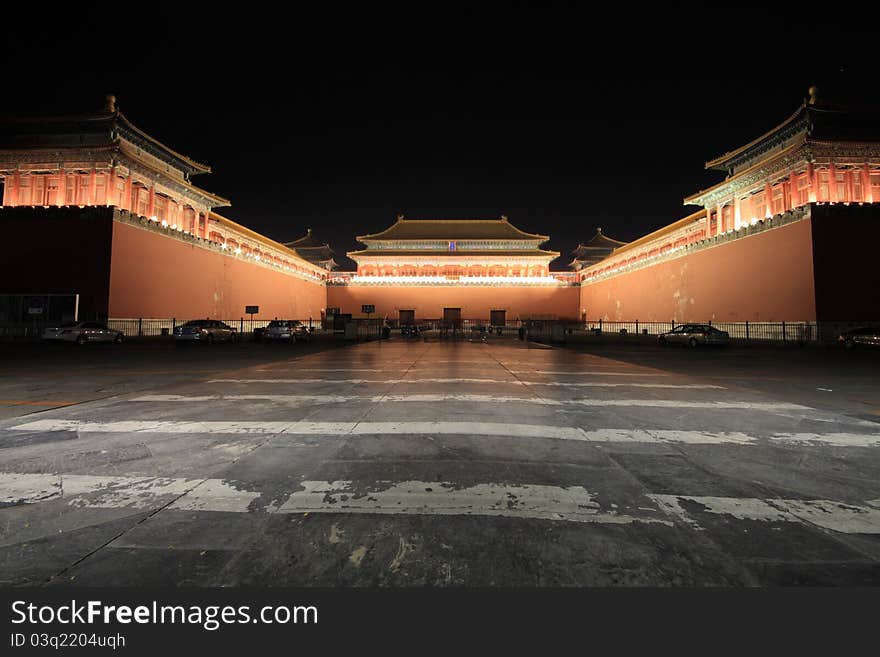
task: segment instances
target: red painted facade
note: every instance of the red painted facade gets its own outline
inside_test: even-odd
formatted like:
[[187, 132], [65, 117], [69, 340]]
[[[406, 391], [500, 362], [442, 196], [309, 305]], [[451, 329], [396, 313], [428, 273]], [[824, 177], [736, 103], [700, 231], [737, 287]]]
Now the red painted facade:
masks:
[[880, 112], [875, 107], [849, 107], [824, 101], [813, 87], [808, 98], [789, 118], [758, 138], [706, 163], [706, 168], [726, 173], [724, 181], [683, 199], [685, 204], [702, 206], [699, 211], [613, 251], [608, 257], [578, 272], [582, 282], [580, 313], [583, 318], [626, 321], [750, 321], [815, 320], [819, 321], [874, 320], [880, 316], [876, 295], [855, 291], [873, 284], [872, 253], [880, 235], [880, 146], [877, 129]]
[[759, 321], [816, 320], [816, 312], [811, 224], [809, 218], [783, 226], [629, 272], [585, 284], [581, 287], [580, 312], [588, 318], [612, 321]]
[[114, 208], [97, 207], [77, 208], [39, 208], [20, 207], [0, 209], [4, 235], [19, 247], [9, 250], [0, 261], [0, 294], [39, 294], [80, 295], [79, 316], [84, 319], [131, 318], [206, 318], [232, 319], [244, 316], [245, 305], [259, 305], [260, 311], [254, 319], [270, 319], [278, 317], [319, 320], [326, 306], [326, 288], [323, 280], [302, 278], [279, 270], [277, 265], [257, 263], [243, 257], [221, 252], [210, 242], [161, 232], [152, 221], [140, 227]]
[[461, 308], [461, 317], [465, 319], [490, 319], [490, 310], [506, 310], [506, 319], [513, 320], [521, 318], [548, 318], [575, 319], [580, 288], [573, 286], [426, 286], [404, 285], [372, 286], [352, 286], [328, 285], [327, 290], [327, 307], [339, 307], [341, 312], [361, 316], [361, 306], [365, 304], [375, 304], [376, 316], [398, 319], [400, 310], [415, 310], [415, 319], [438, 319], [444, 316], [443, 308]]
[[326, 290], [323, 281], [308, 281], [194, 245], [119, 222], [114, 222], [109, 285], [109, 317], [127, 317], [186, 318], [199, 317], [228, 319], [245, 316], [245, 305], [257, 305], [261, 311], [253, 317], [259, 319], [284, 318], [319, 319], [326, 306]]

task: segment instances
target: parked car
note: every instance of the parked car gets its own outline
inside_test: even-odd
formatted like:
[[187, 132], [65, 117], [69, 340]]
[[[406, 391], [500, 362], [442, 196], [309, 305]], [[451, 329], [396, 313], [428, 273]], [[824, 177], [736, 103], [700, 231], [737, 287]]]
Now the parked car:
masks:
[[841, 333], [838, 339], [846, 349], [850, 349], [857, 346], [880, 347], [880, 328], [876, 327], [862, 327]]
[[420, 324], [419, 325], [413, 324], [402, 324], [400, 327], [401, 336], [406, 337], [417, 338], [421, 337], [421, 333], [429, 329], [428, 325]]
[[237, 337], [236, 329], [218, 320], [202, 319], [204, 320], [192, 320], [176, 327], [174, 331], [175, 343], [180, 344], [188, 342], [199, 342], [210, 344], [217, 342], [235, 342]]
[[278, 342], [283, 341], [293, 344], [299, 341], [303, 341], [308, 342], [311, 337], [310, 329], [299, 321], [295, 320], [272, 320], [262, 333], [262, 340], [266, 342]]
[[110, 328], [105, 324], [98, 322], [81, 321], [64, 323], [56, 327], [47, 327], [42, 334], [42, 338], [46, 340], [72, 342], [83, 345], [87, 342], [107, 342], [122, 343], [125, 335], [120, 331]]
[[658, 343], [662, 346], [669, 344], [682, 344], [693, 348], [699, 345], [723, 345], [729, 343], [729, 333], [706, 324], [684, 324], [658, 336]]

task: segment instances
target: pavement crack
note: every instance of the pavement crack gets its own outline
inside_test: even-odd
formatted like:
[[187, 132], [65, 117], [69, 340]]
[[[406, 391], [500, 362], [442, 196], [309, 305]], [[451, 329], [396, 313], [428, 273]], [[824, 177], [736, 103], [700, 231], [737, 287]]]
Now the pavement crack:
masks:
[[62, 577], [71, 570], [135, 528], [142, 524], [181, 499], [203, 484], [208, 479], [202, 479], [193, 486], [166, 503], [156, 508], [138, 521], [122, 530], [60, 571], [48, 577], [43, 584], [48, 586], [54, 580]]
[[373, 397], [373, 403], [369, 405], [365, 413], [349, 428], [348, 435], [352, 434], [361, 423], [367, 420], [374, 410], [383, 401], [400, 385], [405, 382], [406, 377], [413, 369], [422, 357], [430, 350], [430, 346], [426, 346], [422, 350], [412, 361], [398, 378], [396, 382], [387, 390], [380, 395]]

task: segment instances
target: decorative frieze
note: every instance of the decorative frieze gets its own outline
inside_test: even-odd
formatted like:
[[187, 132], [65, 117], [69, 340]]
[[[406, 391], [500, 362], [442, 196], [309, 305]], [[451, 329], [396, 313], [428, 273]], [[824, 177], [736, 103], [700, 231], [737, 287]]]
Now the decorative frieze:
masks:
[[[240, 250], [228, 249], [225, 244], [203, 238], [181, 229], [172, 227], [165, 222], [159, 222], [125, 210], [117, 209], [114, 214], [114, 220], [144, 230], [159, 234], [166, 238], [178, 240], [216, 253], [222, 256], [244, 261], [252, 265], [272, 269], [289, 276], [300, 279], [318, 283], [322, 283], [327, 273], [305, 261], [297, 262], [295, 266], [281, 265], [267, 259], [250, 256]], [[273, 249], [267, 245], [260, 243], [259, 248], [264, 255], [283, 258], [291, 257]], [[227, 230], [232, 238], [243, 241], [246, 239]]]
[[809, 127], [809, 117], [805, 114], [797, 120], [766, 138], [766, 140], [755, 145], [732, 157], [726, 162], [728, 171], [732, 171], [734, 175], [752, 165], [756, 161], [771, 156], [774, 151], [782, 151], [807, 134]]
[[565, 278], [558, 278], [554, 276], [528, 277], [496, 277], [488, 276], [484, 277], [470, 276], [453, 277], [439, 276], [360, 276], [353, 274], [340, 272], [332, 274], [328, 281], [328, 285], [359, 286], [381, 286], [385, 287], [403, 285], [410, 287], [562, 287], [578, 286], [578, 282]]
[[737, 196], [752, 188], [769, 182], [773, 183], [778, 179], [789, 175], [791, 170], [802, 171], [811, 160], [811, 152], [809, 147], [805, 145], [800, 147], [794, 151], [767, 162], [758, 168], [726, 180], [715, 187], [685, 199], [685, 203], [698, 205], [708, 208], [729, 202], [732, 197]]
[[530, 240], [503, 241], [485, 240], [463, 240], [449, 239], [447, 240], [364, 240], [368, 251], [372, 250], [433, 251], [447, 251], [459, 253], [465, 251], [500, 251], [539, 250], [541, 242]]

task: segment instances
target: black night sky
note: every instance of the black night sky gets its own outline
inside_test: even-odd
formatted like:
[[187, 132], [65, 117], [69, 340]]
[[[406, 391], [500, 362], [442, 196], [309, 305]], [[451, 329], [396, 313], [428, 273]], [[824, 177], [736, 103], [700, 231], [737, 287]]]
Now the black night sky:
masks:
[[[754, 65], [672, 65], [669, 61], [612, 65], [589, 50], [574, 55], [532, 51], [501, 57], [437, 58], [417, 63], [408, 57], [373, 66], [354, 57], [305, 56], [276, 46], [270, 50], [217, 53], [184, 64], [122, 47], [104, 67], [105, 57], [91, 56], [81, 63], [94, 72], [73, 81], [60, 74], [64, 65], [49, 67], [60, 75], [28, 78], [6, 102], [4, 114], [75, 113], [99, 110], [107, 93], [116, 94], [119, 107], [134, 124], [179, 152], [211, 166], [214, 173], [193, 178], [196, 185], [230, 199], [233, 205], [218, 212], [279, 241], [299, 238], [309, 226], [333, 247], [344, 269], [353, 268], [343, 253], [359, 247], [354, 236], [382, 230], [401, 212], [411, 218], [487, 218], [506, 214], [518, 228], [551, 235], [549, 247], [563, 254], [551, 267], [564, 270], [570, 252], [599, 226], [610, 236], [627, 242], [696, 210], [682, 205], [682, 197], [722, 180], [722, 174], [703, 170], [707, 160], [750, 141], [791, 115], [814, 83], [825, 94], [856, 94], [864, 103], [865, 74], [828, 58], [823, 66], [773, 68], [773, 75], [756, 75]], [[19, 35], [18, 51], [28, 47], [28, 37]]]

